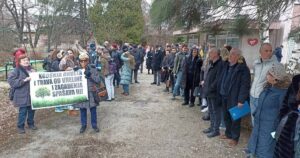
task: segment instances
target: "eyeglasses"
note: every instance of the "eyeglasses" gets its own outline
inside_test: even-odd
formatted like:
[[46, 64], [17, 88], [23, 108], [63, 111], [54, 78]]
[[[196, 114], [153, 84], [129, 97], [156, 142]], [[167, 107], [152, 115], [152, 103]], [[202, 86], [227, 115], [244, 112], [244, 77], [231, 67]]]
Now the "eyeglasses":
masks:
[[80, 60], [80, 63], [87, 62], [89, 61], [87, 60]]

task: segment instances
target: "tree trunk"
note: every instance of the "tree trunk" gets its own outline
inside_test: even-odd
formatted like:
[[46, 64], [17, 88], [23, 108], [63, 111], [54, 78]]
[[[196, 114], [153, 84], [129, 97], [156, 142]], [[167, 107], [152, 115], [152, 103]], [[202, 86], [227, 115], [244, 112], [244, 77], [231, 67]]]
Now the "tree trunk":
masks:
[[260, 41], [262, 43], [269, 42], [269, 22], [267, 17], [266, 19], [266, 15], [269, 15], [264, 12], [267, 12], [263, 9], [264, 7], [263, 8], [264, 3], [263, 0], [257, 0], [257, 17], [259, 33]]
[[80, 45], [85, 48], [86, 46], [86, 42], [85, 35], [86, 29], [85, 31], [86, 27], [86, 23], [87, 13], [86, 4], [86, 0], [80, 0], [80, 19], [81, 23], [80, 26], [81, 24], [80, 31]]

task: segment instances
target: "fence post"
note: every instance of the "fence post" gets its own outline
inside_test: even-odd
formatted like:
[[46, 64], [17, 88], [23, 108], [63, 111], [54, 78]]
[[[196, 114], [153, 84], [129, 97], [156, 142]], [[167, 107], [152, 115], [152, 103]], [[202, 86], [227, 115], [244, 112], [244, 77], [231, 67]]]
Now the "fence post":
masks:
[[9, 63], [6, 63], [5, 67], [5, 71], [6, 75], [5, 73], [6, 77], [6, 81], [8, 77], [8, 67]]

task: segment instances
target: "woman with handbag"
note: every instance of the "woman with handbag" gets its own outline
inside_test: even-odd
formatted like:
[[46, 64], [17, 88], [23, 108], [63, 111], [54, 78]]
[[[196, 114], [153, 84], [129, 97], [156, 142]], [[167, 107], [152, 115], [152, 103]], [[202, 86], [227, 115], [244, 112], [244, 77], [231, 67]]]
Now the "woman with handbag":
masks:
[[89, 65], [89, 56], [85, 53], [79, 54], [80, 68], [82, 68], [77, 71], [84, 71], [85, 78], [87, 79], [88, 95], [88, 101], [87, 101], [80, 103], [74, 104], [74, 107], [80, 108], [80, 112], [81, 124], [80, 133], [84, 133], [87, 127], [87, 109], [89, 109], [91, 114], [91, 124], [94, 131], [98, 133], [100, 131], [97, 125], [97, 106], [99, 105], [100, 99], [98, 95], [98, 91], [97, 86], [100, 82], [100, 78], [97, 70], [95, 66], [93, 65]]
[[18, 133], [20, 134], [24, 134], [25, 132], [25, 127], [24, 129], [26, 119], [27, 117], [27, 122], [29, 129], [35, 130], [37, 129], [34, 122], [35, 111], [31, 109], [30, 90], [30, 82], [31, 78], [29, 77], [29, 73], [34, 72], [35, 72], [35, 70], [31, 68], [30, 63], [29, 57], [28, 57], [24, 54], [25, 55], [20, 55], [17, 60], [17, 65], [15, 69], [9, 74], [8, 79], [8, 83], [9, 83], [12, 90], [12, 93], [11, 98], [14, 104], [14, 106], [19, 108], [18, 120], [17, 125]]

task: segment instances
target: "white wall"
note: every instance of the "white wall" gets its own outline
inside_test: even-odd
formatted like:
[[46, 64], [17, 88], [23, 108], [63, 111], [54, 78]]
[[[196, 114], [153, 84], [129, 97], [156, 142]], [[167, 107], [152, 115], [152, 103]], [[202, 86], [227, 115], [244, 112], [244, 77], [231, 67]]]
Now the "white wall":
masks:
[[[244, 58], [245, 57], [247, 64], [250, 68], [251, 69], [252, 69], [254, 60], [258, 58], [259, 56], [259, 49], [261, 44], [259, 40], [259, 36], [258, 33], [254, 33], [253, 35], [248, 36], [244, 36], [241, 41], [240, 48], [242, 50], [243, 54]], [[252, 46], [248, 44], [248, 39], [254, 39], [254, 38], [258, 39], [258, 43], [256, 45]]]

